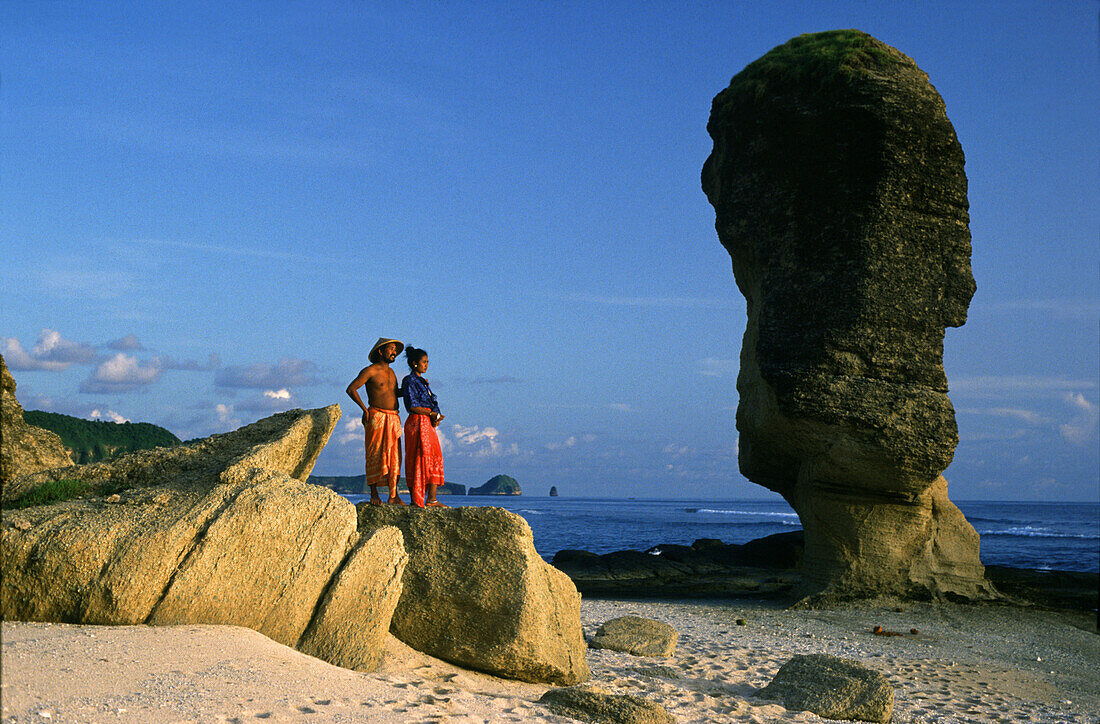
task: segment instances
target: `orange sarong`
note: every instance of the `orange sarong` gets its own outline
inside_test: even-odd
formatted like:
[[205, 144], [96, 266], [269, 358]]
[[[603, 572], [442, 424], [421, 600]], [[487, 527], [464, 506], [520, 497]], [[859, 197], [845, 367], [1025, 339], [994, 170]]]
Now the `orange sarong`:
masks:
[[406, 451], [405, 465], [406, 479], [413, 503], [419, 507], [425, 507], [425, 492], [428, 485], [442, 486], [444, 482], [444, 472], [441, 448], [437, 434], [428, 415], [409, 414], [405, 423]]
[[396, 410], [386, 410], [370, 407], [367, 414], [367, 421], [365, 427], [365, 463], [366, 483], [371, 486], [396, 484], [400, 474], [400, 461], [399, 442], [402, 432], [400, 418]]

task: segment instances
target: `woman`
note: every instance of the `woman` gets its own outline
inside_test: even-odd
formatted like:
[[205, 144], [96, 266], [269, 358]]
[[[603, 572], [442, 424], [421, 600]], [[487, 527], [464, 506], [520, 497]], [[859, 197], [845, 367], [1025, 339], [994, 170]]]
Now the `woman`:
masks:
[[423, 375], [429, 364], [426, 350], [408, 346], [405, 352], [411, 373], [402, 380], [401, 386], [407, 417], [404, 427], [406, 480], [414, 505], [421, 507], [447, 507], [436, 499], [436, 489], [445, 483], [441, 448], [435, 428], [444, 417], [440, 412], [436, 397]]

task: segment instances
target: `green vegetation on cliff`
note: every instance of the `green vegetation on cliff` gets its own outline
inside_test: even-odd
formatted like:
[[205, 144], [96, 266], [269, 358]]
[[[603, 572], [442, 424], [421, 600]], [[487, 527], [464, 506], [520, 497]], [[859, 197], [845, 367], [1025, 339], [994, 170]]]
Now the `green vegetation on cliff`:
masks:
[[802, 34], [777, 47], [747, 66], [732, 79], [729, 91], [733, 93], [744, 93], [759, 100], [770, 94], [780, 93], [792, 87], [813, 83], [822, 88], [829, 84], [844, 83], [868, 70], [882, 69], [903, 61], [906, 56], [859, 30], [850, 29]]
[[16, 499], [2, 503], [2, 508], [11, 510], [50, 504], [93, 495], [103, 496], [118, 492], [120, 488], [111, 482], [95, 483], [89, 481], [74, 479], [61, 479], [49, 481], [29, 491]]
[[62, 414], [40, 411], [26, 411], [23, 418], [27, 424], [49, 430], [60, 436], [65, 446], [72, 450], [74, 462], [84, 464], [102, 461], [126, 453], [159, 447], [169, 447], [181, 444], [180, 440], [168, 430], [149, 423], [122, 423], [88, 420]]
[[506, 475], [497, 475], [492, 478], [483, 485], [476, 488], [472, 488], [469, 492], [470, 495], [521, 495], [522, 492], [518, 483], [514, 478]]

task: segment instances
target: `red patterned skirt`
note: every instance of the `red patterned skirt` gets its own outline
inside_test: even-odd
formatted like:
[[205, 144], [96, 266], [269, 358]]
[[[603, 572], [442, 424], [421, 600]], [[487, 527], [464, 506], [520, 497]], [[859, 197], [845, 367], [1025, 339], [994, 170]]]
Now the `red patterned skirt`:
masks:
[[414, 505], [425, 508], [425, 492], [428, 485], [442, 486], [444, 482], [444, 473], [441, 447], [434, 427], [429, 416], [418, 414], [410, 414], [404, 423], [405, 447], [405, 469], [407, 483]]

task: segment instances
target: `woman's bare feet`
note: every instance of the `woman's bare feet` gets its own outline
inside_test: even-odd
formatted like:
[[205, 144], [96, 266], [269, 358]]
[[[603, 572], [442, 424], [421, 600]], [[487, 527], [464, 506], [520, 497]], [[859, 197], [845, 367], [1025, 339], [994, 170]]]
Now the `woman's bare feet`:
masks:
[[430, 507], [447, 508], [450, 507], [446, 505], [437, 500], [430, 500], [425, 503], [425, 507]]

